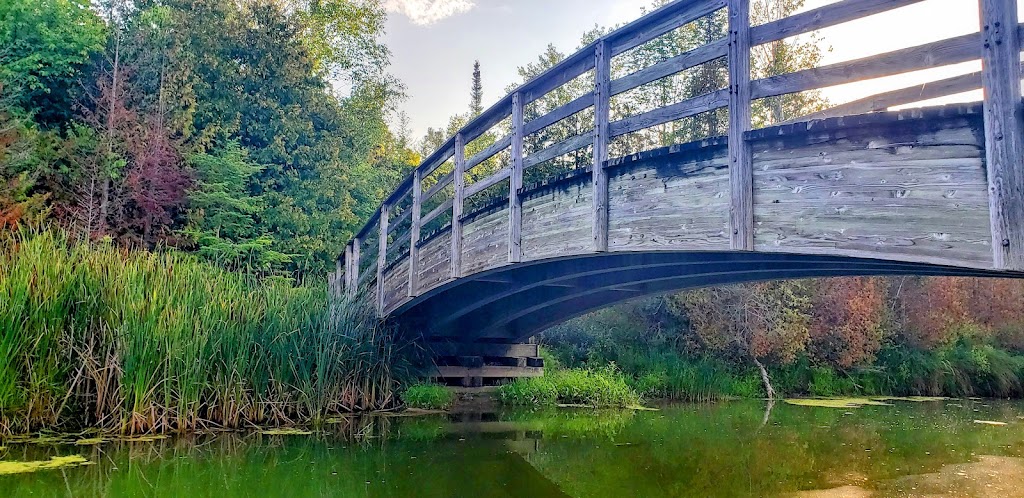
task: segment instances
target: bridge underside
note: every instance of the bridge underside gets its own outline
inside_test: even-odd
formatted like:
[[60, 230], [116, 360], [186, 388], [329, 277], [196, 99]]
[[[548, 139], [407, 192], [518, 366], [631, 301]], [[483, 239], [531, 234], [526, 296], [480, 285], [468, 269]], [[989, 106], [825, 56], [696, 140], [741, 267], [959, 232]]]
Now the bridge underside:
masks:
[[593, 254], [538, 261], [502, 267], [453, 281], [417, 297], [391, 314], [402, 325], [432, 340], [460, 342], [520, 342], [558, 323], [618, 303], [642, 297], [701, 287], [758, 281], [814, 277], [928, 275], [995, 277], [1021, 277], [1003, 272], [926, 264], [837, 256], [721, 251], [680, 251], [676, 252], [641, 252]]

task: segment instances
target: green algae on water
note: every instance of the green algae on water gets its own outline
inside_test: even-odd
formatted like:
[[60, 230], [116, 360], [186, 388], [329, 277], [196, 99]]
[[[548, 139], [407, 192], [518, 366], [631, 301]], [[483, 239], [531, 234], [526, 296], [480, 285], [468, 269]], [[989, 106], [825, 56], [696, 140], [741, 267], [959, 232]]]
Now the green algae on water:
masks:
[[867, 405], [876, 406], [892, 406], [885, 402], [868, 398], [802, 398], [800, 399], [786, 399], [785, 402], [792, 405], [813, 407], [840, 408], [844, 409], [857, 408]]
[[35, 472], [41, 470], [88, 465], [92, 463], [80, 455], [69, 455], [67, 456], [56, 456], [46, 461], [0, 461], [0, 475], [5, 475]]
[[264, 430], [260, 431], [260, 434], [267, 435], [311, 435], [313, 432], [299, 429], [286, 429], [272, 429]]

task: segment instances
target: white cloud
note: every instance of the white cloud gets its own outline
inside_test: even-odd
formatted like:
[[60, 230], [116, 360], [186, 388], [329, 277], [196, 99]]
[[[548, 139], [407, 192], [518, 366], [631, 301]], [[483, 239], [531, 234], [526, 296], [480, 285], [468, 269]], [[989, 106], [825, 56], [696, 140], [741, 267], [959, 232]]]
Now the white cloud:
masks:
[[390, 12], [400, 13], [408, 17], [414, 24], [423, 25], [428, 25], [452, 16], [467, 12], [475, 6], [474, 0], [384, 0], [383, 5]]

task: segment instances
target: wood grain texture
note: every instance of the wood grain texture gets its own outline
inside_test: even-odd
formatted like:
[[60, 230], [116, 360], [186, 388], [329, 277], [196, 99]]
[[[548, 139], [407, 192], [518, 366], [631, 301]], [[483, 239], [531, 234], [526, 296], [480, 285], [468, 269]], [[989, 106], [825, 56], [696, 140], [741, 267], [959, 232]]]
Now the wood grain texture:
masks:
[[1020, 77], [1020, 40], [1017, 33], [1018, 16], [1016, 3], [1008, 0], [980, 0], [982, 32], [982, 77], [985, 96], [984, 111], [987, 169], [990, 200], [990, 219], [994, 267], [998, 269], [1024, 270], [1024, 142], [1024, 116], [1022, 112]]
[[727, 88], [688, 99], [671, 105], [619, 120], [610, 124], [609, 137], [616, 137], [658, 125], [692, 116], [729, 105], [729, 93]]
[[412, 190], [413, 202], [411, 209], [411, 215], [412, 219], [410, 229], [409, 268], [408, 297], [416, 297], [419, 286], [419, 242], [421, 229], [422, 193], [422, 172], [417, 169], [414, 173], [414, 178]]
[[525, 261], [575, 254], [585, 254], [593, 252], [592, 229], [593, 231], [592, 212], [593, 206], [591, 176], [579, 176], [572, 181], [555, 185], [551, 188], [527, 196], [523, 202], [523, 257]]
[[762, 139], [754, 142], [754, 200], [757, 250], [812, 254], [831, 254], [978, 267], [990, 267], [990, 254], [986, 184], [979, 122], [956, 118], [933, 128], [918, 126], [886, 126], [839, 129], [819, 134], [806, 134], [801, 145], [781, 139]]
[[595, 53], [596, 61], [594, 103], [595, 109], [595, 119], [592, 176], [592, 230], [593, 250], [597, 252], [608, 251], [608, 176], [604, 166], [608, 158], [608, 145], [609, 139], [611, 54], [609, 48], [605, 43], [598, 43]]
[[441, 215], [452, 209], [454, 203], [454, 199], [449, 199], [434, 209], [428, 214], [423, 216], [421, 220], [421, 225], [425, 225]]
[[924, 0], [844, 0], [821, 7], [757, 26], [751, 28], [751, 44], [754, 46], [806, 33], [827, 27], [836, 25], [923, 1]]
[[361, 277], [361, 253], [362, 239], [357, 237], [351, 242], [353, 266], [352, 264], [351, 286], [348, 290], [350, 297], [354, 297], [357, 293], [359, 288], [359, 284]]
[[452, 183], [454, 177], [454, 173], [449, 173], [439, 178], [437, 182], [424, 193], [423, 198], [423, 202], [426, 202], [443, 189]]
[[528, 156], [524, 160], [524, 169], [526, 169], [585, 147], [593, 143], [593, 134], [588, 132], [567, 139]]
[[594, 101], [592, 93], [588, 93], [573, 100], [568, 103], [553, 110], [548, 113], [525, 124], [523, 135], [530, 135], [537, 132], [562, 120], [585, 110], [591, 107]]
[[[356, 265], [353, 259], [353, 244], [351, 243], [347, 245], [346, 244], [344, 260], [344, 287], [346, 294], [351, 295], [356, 284], [356, 280], [353, 279], [354, 271], [353, 269]], [[337, 271], [341, 271], [340, 267]]]
[[761, 79], [752, 82], [752, 98], [757, 99], [809, 90], [847, 83], [947, 65], [979, 59], [979, 34], [970, 34], [863, 58]]
[[509, 168], [503, 168], [495, 173], [476, 182], [466, 187], [464, 194], [464, 198], [469, 198], [506, 179], [509, 178], [511, 172]]
[[750, 147], [744, 136], [751, 127], [750, 39], [750, 23], [749, 0], [729, 0], [729, 124], [728, 128], [730, 191], [730, 217], [731, 247], [735, 250], [753, 250], [753, 208], [751, 156]]
[[729, 224], [729, 182], [727, 149], [722, 146], [713, 146], [687, 154], [680, 154], [669, 160], [639, 161], [614, 169], [610, 177], [609, 248], [614, 251], [704, 250], [726, 250], [730, 248]]
[[496, 154], [509, 147], [511, 143], [511, 135], [506, 135], [479, 153], [466, 160], [465, 170], [469, 171], [481, 163], [492, 157]]
[[523, 186], [523, 177], [524, 169], [523, 165], [524, 139], [526, 133], [524, 127], [524, 106], [521, 92], [513, 95], [511, 156], [509, 195], [509, 224], [508, 263], [520, 263], [522, 259], [522, 203], [520, 192]]
[[376, 274], [377, 290], [377, 306], [378, 312], [382, 315], [384, 314], [385, 304], [384, 271], [387, 264], [388, 240], [388, 219], [390, 210], [390, 206], [386, 204], [381, 206], [379, 217], [378, 253]]
[[712, 60], [727, 56], [728, 52], [728, 39], [722, 39], [699, 47], [623, 77], [612, 81], [609, 90], [611, 95], [618, 95], [641, 86], [675, 74]]
[[673, 2], [619, 29], [605, 37], [610, 57], [623, 53], [661, 36], [697, 19], [708, 15], [727, 6], [725, 0], [698, 0], [694, 1], [681, 1]]
[[464, 232], [465, 246], [463, 266], [463, 271], [466, 275], [508, 264], [507, 258], [508, 222], [509, 218], [508, 209], [505, 208], [466, 220]]
[[418, 292], [422, 294], [450, 280], [450, 231], [446, 231], [430, 239], [420, 247], [419, 286]]
[[453, 216], [451, 226], [450, 274], [452, 278], [459, 278], [462, 274], [463, 228], [462, 216], [464, 207], [465, 196], [465, 142], [461, 134], [457, 134], [455, 138], [455, 157], [454, 179]]

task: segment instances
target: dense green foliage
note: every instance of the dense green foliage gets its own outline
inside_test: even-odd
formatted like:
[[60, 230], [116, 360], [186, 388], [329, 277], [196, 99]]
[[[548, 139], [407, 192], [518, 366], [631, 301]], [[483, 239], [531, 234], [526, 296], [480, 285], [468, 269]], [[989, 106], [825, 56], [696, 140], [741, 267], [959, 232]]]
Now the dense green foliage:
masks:
[[448, 408], [455, 402], [455, 395], [451, 390], [444, 386], [438, 384], [424, 383], [417, 383], [409, 386], [402, 392], [401, 399], [407, 407], [412, 408], [430, 410], [443, 410]]
[[45, 218], [72, 230], [77, 236], [94, 240], [110, 237], [122, 245], [146, 248], [175, 246], [231, 268], [302, 278], [329, 270], [338, 251], [389, 189], [418, 159], [386, 125], [403, 87], [386, 73], [388, 50], [379, 42], [385, 15], [378, 2], [359, 0], [296, 1], [162, 0], [89, 2], [82, 0], [1, 0], [0, 9], [0, 226]]
[[1024, 396], [1024, 344], [1020, 340], [1024, 326], [1024, 283], [1012, 279], [908, 278], [891, 279], [871, 278], [825, 279], [755, 284], [700, 290], [612, 307], [553, 328], [542, 335], [546, 348], [566, 367], [598, 368], [613, 362], [629, 379], [630, 384], [644, 396], [703, 401], [727, 397], [763, 397], [768, 394], [757, 365], [763, 365], [777, 393], [784, 396], [889, 395], [923, 395], [1015, 397]]
[[640, 397], [630, 386], [625, 377], [612, 366], [600, 369], [581, 369], [549, 370], [545, 376], [541, 377], [518, 379], [499, 388], [498, 395], [501, 402], [510, 405], [544, 405], [567, 404], [601, 407], [628, 407], [640, 404]]
[[109, 244], [94, 246], [72, 243], [50, 232], [2, 238], [0, 248], [0, 431], [23, 431], [41, 427], [89, 425], [132, 433], [318, 421], [333, 413], [381, 408], [395, 404], [395, 389], [411, 372], [391, 333], [378, 324], [374, 311], [352, 303], [328, 309], [323, 289], [293, 287], [286, 282], [251, 277], [222, 270], [187, 256], [124, 251]]

